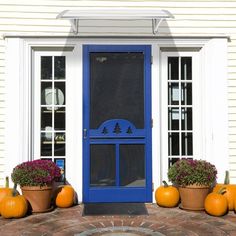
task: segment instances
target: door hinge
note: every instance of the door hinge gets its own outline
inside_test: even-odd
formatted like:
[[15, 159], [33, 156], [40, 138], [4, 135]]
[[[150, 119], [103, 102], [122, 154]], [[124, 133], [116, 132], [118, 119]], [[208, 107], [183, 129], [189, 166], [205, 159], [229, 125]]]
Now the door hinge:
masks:
[[83, 138], [86, 139], [87, 139], [87, 129], [83, 129]]
[[152, 192], [154, 192], [154, 183], [152, 183]]
[[153, 119], [151, 119], [151, 128], [153, 128]]
[[151, 56], [151, 64], [153, 64], [153, 56]]

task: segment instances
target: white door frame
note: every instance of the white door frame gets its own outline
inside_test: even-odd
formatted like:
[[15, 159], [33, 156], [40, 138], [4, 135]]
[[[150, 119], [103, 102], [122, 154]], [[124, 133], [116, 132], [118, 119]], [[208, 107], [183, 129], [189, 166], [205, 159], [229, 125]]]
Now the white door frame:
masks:
[[202, 125], [202, 136], [204, 138], [201, 157], [215, 164], [218, 170], [219, 181], [222, 181], [224, 172], [228, 167], [228, 134], [227, 130], [228, 126], [227, 99], [227, 38], [203, 39], [173, 39], [169, 38], [163, 39], [141, 39], [137, 38], [134, 43], [133, 39], [109, 39], [49, 38], [7, 38], [6, 92], [6, 143], [5, 174], [9, 176], [14, 166], [21, 162], [32, 159], [32, 123], [31, 110], [32, 104], [31, 95], [31, 91], [33, 75], [34, 51], [46, 49], [47, 50], [59, 50], [66, 46], [74, 48], [73, 51], [74, 57], [71, 57], [71, 79], [67, 85], [71, 95], [70, 99], [71, 103], [67, 103], [75, 122], [71, 122], [67, 128], [67, 134], [71, 133], [71, 139], [68, 145], [70, 164], [67, 163], [67, 178], [77, 191], [80, 202], [82, 198], [82, 44], [148, 44], [152, 45], [153, 64], [152, 65], [152, 95], [153, 139], [152, 137], [153, 147], [152, 151], [153, 159], [153, 186], [155, 190], [160, 184], [162, 178], [167, 178], [160, 176], [163, 170], [162, 166], [163, 150], [166, 141], [161, 137], [162, 127], [161, 113], [163, 112], [161, 92], [161, 82], [162, 78], [161, 71], [161, 60], [162, 48], [169, 48], [170, 51], [174, 48], [201, 48], [199, 56], [201, 58], [199, 76], [202, 82], [202, 91], [203, 95], [201, 107]]

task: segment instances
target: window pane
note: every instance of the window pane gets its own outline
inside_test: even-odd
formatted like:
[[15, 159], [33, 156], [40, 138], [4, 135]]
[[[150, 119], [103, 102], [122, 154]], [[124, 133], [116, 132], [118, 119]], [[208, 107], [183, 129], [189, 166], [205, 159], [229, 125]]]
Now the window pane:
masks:
[[182, 57], [181, 60], [181, 80], [192, 80], [192, 58], [190, 57]]
[[170, 108], [168, 109], [169, 111], [168, 125], [168, 129], [171, 130], [179, 130], [179, 108]]
[[192, 133], [182, 133], [182, 155], [186, 155], [185, 156], [189, 155], [193, 155], [193, 146]]
[[65, 82], [55, 82], [54, 97], [54, 104], [57, 105], [64, 105], [65, 103], [66, 94], [65, 89]]
[[54, 156], [65, 156], [65, 142], [66, 140], [65, 141], [66, 136], [65, 138], [65, 133], [61, 132], [63, 133], [55, 133], [54, 136]]
[[179, 80], [179, 58], [177, 57], [168, 57], [168, 80]]
[[57, 130], [65, 130], [65, 107], [57, 107], [57, 109], [55, 109], [54, 114], [54, 129]]
[[133, 123], [138, 128], [142, 129], [144, 126], [144, 53], [116, 53], [90, 53], [90, 76], [91, 74], [90, 83], [90, 129], [96, 129], [104, 122], [111, 119], [125, 119]]
[[179, 145], [179, 133], [169, 133], [168, 142], [168, 148], [169, 146], [168, 155], [170, 156], [174, 155], [178, 155], [180, 154]]
[[125, 145], [120, 145], [120, 184], [121, 186], [132, 187], [144, 187], [145, 185], [145, 150], [144, 145], [140, 145], [136, 144], [134, 145], [129, 144]]
[[54, 79], [56, 80], [65, 79], [65, 56], [55, 56], [54, 59]]
[[181, 129], [184, 130], [192, 130], [192, 108], [182, 108], [181, 111], [182, 109], [181, 116], [182, 117], [181, 124], [182, 122], [181, 127], [182, 125]]
[[181, 83], [181, 104], [184, 105], [192, 105], [192, 83]]
[[44, 105], [52, 105], [52, 83], [50, 82], [42, 82], [41, 85], [41, 104]]
[[177, 83], [168, 83], [168, 104], [171, 105], [179, 105], [179, 84]]
[[42, 56], [41, 59], [41, 80], [51, 80], [52, 78], [52, 57], [50, 56]]
[[46, 108], [47, 107], [43, 107], [42, 109], [41, 107], [41, 129], [44, 130], [51, 128], [52, 128], [52, 112], [51, 110]]
[[52, 156], [52, 132], [48, 132], [46, 133], [41, 133], [41, 156]]
[[116, 164], [115, 149], [115, 145], [91, 145], [90, 148], [90, 185], [91, 187], [98, 186], [115, 186], [116, 184], [115, 175], [116, 177]]

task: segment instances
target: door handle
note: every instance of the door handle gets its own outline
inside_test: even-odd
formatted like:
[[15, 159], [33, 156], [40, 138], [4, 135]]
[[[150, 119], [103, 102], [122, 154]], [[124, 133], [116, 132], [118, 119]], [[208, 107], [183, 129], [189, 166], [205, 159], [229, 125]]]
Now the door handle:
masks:
[[83, 138], [86, 139], [87, 139], [87, 129], [83, 129]]

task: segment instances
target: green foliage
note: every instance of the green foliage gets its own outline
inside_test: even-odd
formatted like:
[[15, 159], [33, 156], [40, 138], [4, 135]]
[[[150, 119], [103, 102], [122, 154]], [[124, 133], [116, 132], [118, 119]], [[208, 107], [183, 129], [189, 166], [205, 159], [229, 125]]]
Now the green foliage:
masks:
[[185, 159], [181, 159], [175, 163], [169, 168], [168, 175], [169, 181], [171, 181], [174, 185], [181, 186], [185, 186], [194, 184], [199, 185], [204, 185], [209, 186], [213, 185], [216, 181], [217, 171], [215, 166], [210, 163], [203, 160], [197, 160], [187, 159], [183, 158]]
[[60, 169], [55, 163], [49, 160], [33, 160], [35, 161], [30, 161], [22, 163], [18, 165], [14, 168], [12, 173], [11, 176], [12, 180], [15, 184], [19, 184], [21, 186], [42, 186], [50, 184], [55, 180], [60, 178], [61, 174]]

